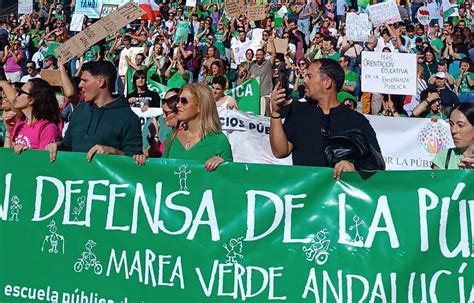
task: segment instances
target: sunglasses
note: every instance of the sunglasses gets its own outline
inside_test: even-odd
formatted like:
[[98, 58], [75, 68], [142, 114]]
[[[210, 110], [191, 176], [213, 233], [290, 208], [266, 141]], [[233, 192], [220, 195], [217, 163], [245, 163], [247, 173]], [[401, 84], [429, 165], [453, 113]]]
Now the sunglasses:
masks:
[[178, 99], [178, 103], [180, 103], [184, 106], [186, 106], [190, 101], [185, 97], [179, 97]]
[[28, 66], [25, 68], [30, 69], [35, 69], [34, 66]]
[[176, 112], [171, 110], [169, 111], [163, 109], [163, 115], [165, 118], [172, 114], [175, 114]]
[[321, 121], [321, 127], [320, 131], [322, 136], [324, 137], [328, 137], [330, 134], [330, 116], [325, 114], [324, 114]]
[[20, 95], [25, 94], [29, 96], [31, 95], [30, 93], [18, 88], [17, 90], [16, 88], [17, 94], [17, 96], [22, 96]]
[[163, 98], [162, 100], [162, 104], [176, 102], [174, 101], [178, 100], [179, 96], [178, 95], [174, 95], [168, 98]]
[[301, 66], [305, 66], [307, 64], [303, 62], [302, 62], [297, 65]]
[[139, 76], [135, 79], [146, 79], [146, 77], [144, 76]]

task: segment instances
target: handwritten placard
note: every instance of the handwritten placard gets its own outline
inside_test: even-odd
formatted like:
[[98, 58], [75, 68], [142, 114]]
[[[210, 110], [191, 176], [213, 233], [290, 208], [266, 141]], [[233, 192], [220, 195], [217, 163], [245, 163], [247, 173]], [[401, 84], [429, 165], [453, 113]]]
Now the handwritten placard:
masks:
[[250, 7], [248, 11], [247, 16], [250, 21], [256, 21], [263, 20], [266, 16], [265, 9], [265, 5], [257, 5], [259, 6]]
[[19, 0], [18, 3], [18, 14], [20, 15], [33, 13], [33, 0]]
[[76, 56], [83, 54], [85, 50], [105, 37], [109, 34], [114, 32], [146, 13], [135, 3], [133, 2], [128, 2], [109, 15], [96, 22], [67, 41], [55, 50], [55, 52], [61, 59], [64, 64]]
[[101, 8], [100, 17], [101, 18], [102, 18], [108, 15], [114, 11], [118, 9], [119, 5], [113, 4], [103, 4]]
[[348, 41], [358, 41], [363, 42], [367, 41], [370, 34], [371, 24], [368, 19], [368, 15], [366, 14], [348, 13], [346, 16], [346, 37]]
[[41, 78], [46, 81], [52, 86], [62, 86], [60, 71], [56, 69], [42, 69], [40, 73]]
[[279, 53], [286, 54], [288, 49], [288, 43], [289, 43], [288, 39], [275, 38], [274, 41], [275, 48], [277, 53]]
[[386, 24], [392, 24], [401, 21], [399, 10], [395, 0], [385, 2], [376, 4], [368, 7], [369, 14], [372, 22], [375, 26], [380, 26]]
[[226, 11], [228, 16], [237, 18], [242, 14], [245, 12], [245, 2], [241, 0], [226, 0], [225, 3]]
[[417, 63], [415, 54], [391, 53], [375, 52], [362, 52], [362, 72], [361, 77], [362, 91], [367, 92], [400, 95], [416, 95], [416, 69]]
[[82, 14], [73, 14], [72, 17], [70, 26], [70, 30], [76, 32], [80, 32], [82, 29], [84, 21], [84, 15]]

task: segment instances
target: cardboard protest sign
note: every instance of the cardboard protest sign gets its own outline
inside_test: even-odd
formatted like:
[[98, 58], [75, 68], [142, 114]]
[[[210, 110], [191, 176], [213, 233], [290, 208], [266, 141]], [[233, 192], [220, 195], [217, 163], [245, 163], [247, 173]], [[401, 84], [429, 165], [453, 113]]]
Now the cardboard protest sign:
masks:
[[18, 0], [18, 15], [29, 14], [33, 13], [33, 0]]
[[368, 14], [346, 13], [346, 37], [347, 41], [354, 41], [363, 42], [367, 41], [370, 34], [371, 24], [368, 19]]
[[226, 0], [225, 2], [225, 6], [226, 12], [228, 16], [238, 18], [239, 16], [245, 12], [245, 1], [239, 0]]
[[83, 14], [73, 14], [70, 26], [70, 30], [76, 32], [77, 32], [81, 31], [83, 26], [84, 16]]
[[363, 92], [381, 93], [399, 95], [416, 95], [416, 66], [417, 68], [416, 54], [393, 53], [373, 52], [362, 52], [362, 69], [361, 79]]
[[103, 4], [101, 8], [100, 17], [101, 18], [102, 18], [108, 15], [114, 11], [118, 9], [119, 5], [115, 4]]
[[50, 85], [55, 86], [62, 86], [60, 71], [56, 69], [41, 69], [40, 75], [43, 80], [47, 81]]
[[423, 6], [419, 8], [417, 12], [417, 18], [419, 22], [423, 25], [428, 25], [430, 22], [432, 18], [430, 14], [430, 11], [424, 6]]
[[395, 0], [388, 0], [390, 1], [379, 3], [374, 5], [370, 5], [368, 8], [370, 18], [373, 24], [376, 26], [387, 24], [392, 24], [401, 21], [399, 10]]
[[288, 39], [274, 38], [274, 43], [277, 54], [278, 53], [286, 54], [288, 49], [288, 43], [289, 43]]
[[55, 50], [56, 54], [61, 57], [62, 62], [66, 63], [74, 57], [83, 54], [86, 49], [99, 41], [108, 35], [118, 30], [122, 27], [128, 24], [145, 13], [138, 5], [132, 2], [128, 2], [109, 15], [96, 22], [67, 41]]
[[[33, 150], [17, 155], [7, 149], [0, 149], [0, 202], [0, 230], [3, 246], [0, 252], [2, 263], [0, 302], [130, 302], [435, 302], [470, 302], [474, 301], [472, 265], [472, 201], [474, 170], [440, 170], [405, 172], [377, 172], [369, 177], [346, 171], [339, 182], [335, 182], [332, 168], [225, 163], [212, 173], [206, 171], [202, 161], [187, 161], [176, 159], [148, 159], [145, 166], [137, 166], [130, 157], [96, 155], [89, 163], [83, 153], [59, 152], [55, 163], [50, 163], [47, 152]], [[266, 124], [249, 122], [241, 127], [254, 133], [268, 131]], [[229, 124], [240, 124], [238, 117], [229, 115]], [[21, 299], [21, 293], [28, 294], [29, 300]]]
[[128, 56], [131, 60], [131, 62], [134, 62], [136, 54], [143, 53], [144, 51], [143, 47], [131, 47], [127, 49], [125, 48], [121, 51], [119, 61], [119, 65], [118, 72], [120, 76], [124, 76], [126, 74], [128, 66], [125, 57]]
[[181, 41], [182, 39], [186, 45], [186, 43], [188, 39], [188, 35], [190, 31], [190, 22], [188, 21], [179, 21], [177, 25], [177, 27], [174, 38], [174, 43], [178, 45]]
[[248, 8], [247, 16], [250, 21], [257, 21], [265, 19], [266, 16], [265, 5], [259, 5], [252, 7]]

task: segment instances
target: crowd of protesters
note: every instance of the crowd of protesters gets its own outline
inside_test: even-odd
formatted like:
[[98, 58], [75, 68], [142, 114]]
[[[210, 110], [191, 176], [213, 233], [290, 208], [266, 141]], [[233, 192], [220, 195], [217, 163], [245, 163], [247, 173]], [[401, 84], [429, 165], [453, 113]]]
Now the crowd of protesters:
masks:
[[[448, 17], [442, 17], [441, 4], [433, 0], [408, 2], [403, 0], [398, 2], [402, 22], [373, 27], [366, 42], [349, 41], [346, 37], [345, 15], [349, 12], [365, 12], [367, 4], [341, 0], [277, 1], [265, 4], [266, 16], [263, 20], [250, 21], [245, 13], [236, 18], [227, 16], [224, 3], [200, 3], [195, 7], [187, 7], [184, 0], [158, 3], [160, 10], [153, 20], [137, 20], [92, 46], [64, 66], [53, 50], [76, 34], [70, 28], [74, 3], [34, 2], [34, 13], [18, 16], [12, 13], [0, 20], [0, 71], [6, 79], [1, 81], [3, 120], [0, 142], [18, 152], [27, 149], [50, 149], [54, 152], [65, 145], [74, 150], [74, 135], [88, 135], [92, 128], [99, 133], [107, 133], [117, 122], [114, 110], [127, 104], [145, 111], [151, 107], [163, 107], [163, 116], [149, 119], [141, 145], [135, 133], [132, 146], [120, 141], [114, 141], [120, 134], [107, 134], [112, 149], [107, 149], [102, 140], [103, 135], [91, 136], [77, 151], [88, 152], [89, 159], [96, 153], [129, 154], [141, 165], [149, 155], [207, 160], [206, 167], [212, 170], [225, 161], [232, 161], [229, 143], [221, 135], [216, 106], [238, 109], [237, 101], [222, 92], [253, 78], [260, 77], [260, 113], [275, 119], [284, 118], [285, 113], [274, 113], [275, 93], [284, 89], [284, 99], [290, 102], [298, 102], [310, 93], [314, 80], [308, 79], [308, 70], [316, 61], [321, 71], [326, 58], [337, 62], [337, 69], [343, 73], [343, 83], [328, 85], [328, 90], [336, 88], [335, 97], [339, 103], [365, 114], [399, 117], [418, 117], [447, 120], [453, 108], [464, 123], [451, 122], [453, 138], [462, 135], [462, 151], [459, 156], [466, 152], [462, 166], [469, 169], [474, 161], [474, 152], [469, 147], [474, 141], [474, 128], [472, 118], [474, 99], [473, 47], [472, 18], [474, 12], [471, 1], [454, 0], [455, 13]], [[412, 96], [361, 92], [361, 55], [362, 51], [412, 53], [417, 55], [417, 94]], [[146, 86], [149, 80], [166, 86], [185, 85], [182, 90], [163, 100]], [[125, 57], [128, 72], [117, 77], [121, 53], [131, 47], [143, 47], [143, 52], [133, 58]], [[60, 69], [62, 86], [51, 86], [40, 78], [43, 70]], [[416, 11], [423, 4], [430, 10], [432, 19], [428, 27], [417, 21]], [[189, 36], [178, 41], [174, 39], [179, 21], [190, 21]], [[239, 48], [248, 41], [259, 40], [259, 49], [247, 49], [244, 57], [237, 57]], [[289, 39], [286, 52], [276, 52], [275, 38]], [[83, 30], [98, 20], [84, 16]], [[136, 128], [136, 122], [122, 122], [124, 129]], [[278, 15], [282, 5], [288, 9], [284, 15]], [[107, 69], [116, 67], [117, 73], [113, 77]], [[83, 103], [92, 101], [95, 106], [88, 109]], [[34, 132], [42, 132], [33, 139], [27, 137]], [[259, 3], [247, 3], [248, 11]], [[78, 120], [81, 114], [91, 121]], [[97, 61], [110, 64], [97, 67]], [[460, 135], [454, 129], [464, 127]], [[190, 152], [196, 146], [194, 157]]]

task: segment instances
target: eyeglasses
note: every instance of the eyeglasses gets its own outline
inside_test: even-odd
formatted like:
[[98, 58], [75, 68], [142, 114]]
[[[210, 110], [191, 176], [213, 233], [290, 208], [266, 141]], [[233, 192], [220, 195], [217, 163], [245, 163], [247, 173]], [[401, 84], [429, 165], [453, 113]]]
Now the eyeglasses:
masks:
[[325, 114], [324, 114], [321, 121], [321, 127], [320, 132], [321, 130], [321, 135], [324, 137], [328, 137], [330, 134], [330, 116]]
[[23, 90], [19, 88], [17, 90], [16, 88], [17, 94], [17, 96], [22, 96], [20, 95], [25, 94], [29, 96], [31, 95], [30, 93]]
[[337, 62], [342, 63], [346, 62], [344, 61], [346, 60], [340, 60]]

